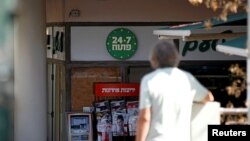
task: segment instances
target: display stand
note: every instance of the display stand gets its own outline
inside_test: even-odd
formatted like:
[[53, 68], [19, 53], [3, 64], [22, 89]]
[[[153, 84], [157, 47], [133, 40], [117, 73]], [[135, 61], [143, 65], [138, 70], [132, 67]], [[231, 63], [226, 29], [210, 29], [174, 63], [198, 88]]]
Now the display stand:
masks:
[[[97, 141], [131, 141], [135, 140], [135, 127], [137, 116], [134, 114], [138, 114], [138, 109], [135, 108], [138, 107], [138, 101], [127, 99], [131, 98], [135, 98], [138, 100], [139, 90], [139, 84], [135, 84], [127, 83], [128, 84], [120, 83], [113, 83], [107, 82], [109, 83], [95, 83], [95, 96], [96, 102], [94, 103], [95, 107], [95, 111], [97, 122], [96, 124], [97, 128], [97, 134], [98, 136]], [[102, 119], [109, 119], [111, 121], [104, 123]], [[108, 131], [106, 127], [110, 127]], [[106, 117], [102, 116], [106, 114]]]

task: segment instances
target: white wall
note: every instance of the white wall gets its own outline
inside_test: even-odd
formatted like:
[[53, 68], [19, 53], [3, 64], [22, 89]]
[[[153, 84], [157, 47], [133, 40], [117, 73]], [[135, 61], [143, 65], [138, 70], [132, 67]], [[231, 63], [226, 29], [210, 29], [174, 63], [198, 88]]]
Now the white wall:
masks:
[[[99, 27], [93, 26], [95, 27], [83, 26], [78, 26], [76, 27], [72, 27], [71, 30], [71, 57], [72, 61], [100, 61], [115, 60], [108, 52], [106, 48], [106, 40], [110, 32], [115, 29], [119, 27], [117, 26], [103, 26]], [[135, 35], [137, 38], [138, 44], [138, 48], [134, 56], [127, 60], [148, 60], [148, 55], [151, 47], [158, 41], [158, 37], [155, 35], [153, 35], [153, 30], [160, 27], [154, 26], [144, 26], [140, 27], [130, 26], [126, 26], [122, 28], [127, 28], [131, 30]]]

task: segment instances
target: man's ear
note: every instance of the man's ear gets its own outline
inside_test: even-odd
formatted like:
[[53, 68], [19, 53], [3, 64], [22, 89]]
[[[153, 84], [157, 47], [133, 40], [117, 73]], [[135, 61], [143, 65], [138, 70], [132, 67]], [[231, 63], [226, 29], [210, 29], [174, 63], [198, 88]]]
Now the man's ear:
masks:
[[150, 59], [150, 62], [151, 68], [155, 69], [158, 68], [158, 64], [156, 60], [152, 59]]

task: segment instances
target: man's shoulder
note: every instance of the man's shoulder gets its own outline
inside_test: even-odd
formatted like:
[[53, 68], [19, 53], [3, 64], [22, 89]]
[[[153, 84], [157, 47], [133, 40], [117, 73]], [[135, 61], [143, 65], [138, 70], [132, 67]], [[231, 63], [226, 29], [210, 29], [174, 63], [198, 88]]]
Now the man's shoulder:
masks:
[[178, 68], [167, 68], [165, 69], [157, 69], [144, 75], [143, 78], [144, 80], [148, 80], [156, 76], [161, 73], [167, 73], [171, 74], [173, 71], [175, 75], [182, 76], [191, 77], [192, 79], [193, 75], [191, 73], [185, 70]]

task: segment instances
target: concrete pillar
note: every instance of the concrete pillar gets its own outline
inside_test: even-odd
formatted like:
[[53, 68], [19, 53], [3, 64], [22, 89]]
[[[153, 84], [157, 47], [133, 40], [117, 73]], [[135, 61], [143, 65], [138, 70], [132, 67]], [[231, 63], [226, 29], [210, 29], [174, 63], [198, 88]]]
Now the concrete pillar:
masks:
[[45, 51], [46, 43], [45, 29], [46, 25], [45, 18], [45, 0], [18, 0], [17, 7], [17, 14], [15, 20], [14, 35], [15, 33], [14, 54], [14, 80], [15, 78], [14, 87], [14, 141], [47, 141], [47, 119], [46, 114], [47, 114], [46, 79], [46, 55]]

